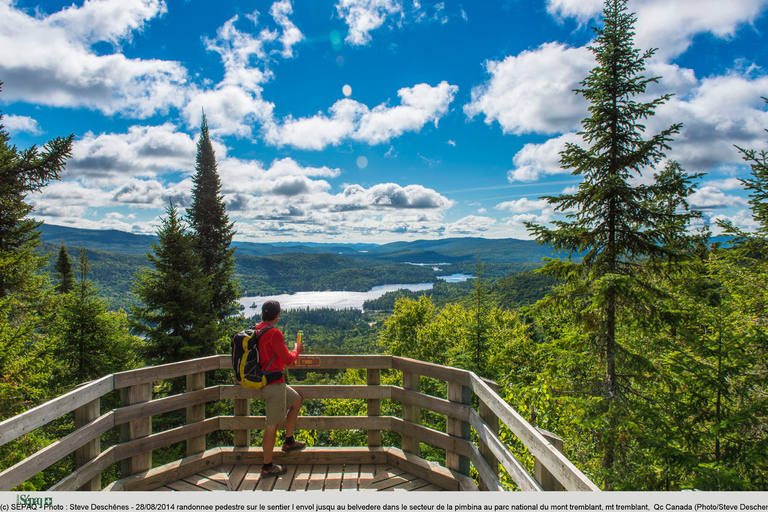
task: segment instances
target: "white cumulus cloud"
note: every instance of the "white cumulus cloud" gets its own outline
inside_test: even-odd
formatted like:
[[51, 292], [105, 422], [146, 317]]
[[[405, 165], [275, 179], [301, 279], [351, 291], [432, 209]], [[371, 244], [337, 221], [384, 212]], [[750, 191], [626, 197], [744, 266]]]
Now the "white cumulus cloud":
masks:
[[[159, 0], [91, 0], [80, 6], [71, 6], [54, 14], [31, 16], [8, 0], [2, 0], [0, 5], [0, 75], [5, 83], [3, 99], [60, 107], [84, 107], [110, 114], [120, 113], [127, 116], [145, 117], [183, 105], [186, 95], [187, 73], [185, 67], [174, 61], [130, 59], [119, 52], [119, 43], [129, 40], [151, 20], [165, 14], [167, 5]], [[113, 53], [99, 55], [92, 46], [102, 42], [111, 43], [116, 48]]]
[[320, 150], [332, 145], [337, 145], [348, 139], [364, 142], [372, 145], [384, 143], [407, 132], [418, 132], [429, 122], [437, 123], [447, 112], [458, 88], [444, 81], [433, 87], [427, 84], [418, 84], [413, 87], [399, 89], [400, 105], [392, 107], [382, 104], [370, 109], [366, 105], [347, 98], [337, 101], [329, 110], [329, 114], [320, 113], [311, 117], [295, 119], [289, 117], [281, 123], [275, 121], [265, 129], [265, 138], [269, 143], [280, 146], [288, 145], [302, 149]]
[[541, 133], [560, 133], [577, 128], [580, 121], [587, 113], [585, 101], [573, 91], [594, 65], [594, 59], [586, 48], [575, 48], [556, 43], [547, 43], [534, 50], [526, 50], [515, 56], [508, 56], [502, 61], [487, 61], [485, 65], [490, 78], [483, 84], [472, 89], [471, 102], [464, 107], [465, 112], [470, 118], [483, 113], [487, 124], [498, 122], [504, 132], [518, 134], [534, 132]]

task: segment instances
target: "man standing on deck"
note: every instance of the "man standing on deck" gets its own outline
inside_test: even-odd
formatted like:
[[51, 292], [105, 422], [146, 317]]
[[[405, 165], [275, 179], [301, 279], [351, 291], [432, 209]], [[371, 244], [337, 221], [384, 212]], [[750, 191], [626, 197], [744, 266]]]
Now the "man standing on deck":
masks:
[[[278, 423], [285, 420], [285, 441], [281, 448], [285, 452], [300, 450], [305, 447], [306, 443], [294, 440], [294, 428], [302, 403], [302, 397], [291, 387], [286, 384], [284, 376], [255, 391], [255, 397], [266, 399], [266, 426], [262, 445], [263, 449], [263, 466], [261, 472], [263, 478], [282, 474], [286, 471], [280, 466], [272, 463], [272, 456], [276, 440]], [[292, 353], [288, 350], [282, 332], [273, 326], [278, 322], [281, 310], [279, 302], [271, 300], [264, 303], [262, 307], [262, 321], [253, 328], [257, 332], [268, 326], [274, 327], [265, 332], [258, 341], [260, 361], [269, 367], [263, 367], [263, 372], [283, 372], [285, 366], [290, 366], [303, 351], [304, 347], [303, 342], [297, 342]]]

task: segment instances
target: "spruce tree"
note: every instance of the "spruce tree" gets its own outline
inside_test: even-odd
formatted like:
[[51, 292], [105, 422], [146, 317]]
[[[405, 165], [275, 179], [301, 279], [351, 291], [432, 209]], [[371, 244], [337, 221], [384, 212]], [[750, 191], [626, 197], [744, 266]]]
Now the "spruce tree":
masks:
[[140, 345], [140, 339], [130, 334], [127, 319], [123, 312], [107, 312], [107, 303], [98, 297], [97, 290], [89, 278], [90, 266], [85, 248], [81, 247], [76, 281], [71, 292], [64, 296], [56, 320], [56, 334], [59, 341], [56, 359], [60, 366], [55, 381], [61, 385], [68, 387], [92, 380], [113, 372], [124, 371], [134, 366], [135, 350]]
[[58, 257], [54, 267], [58, 281], [55, 289], [57, 293], [64, 294], [70, 292], [74, 287], [74, 276], [71, 263], [65, 246], [62, 240], [62, 242]]
[[203, 113], [200, 137], [197, 144], [196, 172], [193, 178], [193, 201], [187, 213], [194, 236], [195, 250], [199, 256], [204, 274], [210, 276], [211, 298], [211, 306], [217, 318], [221, 322], [237, 311], [238, 286], [234, 279], [235, 257], [231, 244], [234, 233], [233, 228], [234, 224], [229, 221], [223, 197], [220, 193], [221, 185], [214, 152], [209, 134], [206, 117]]
[[210, 277], [203, 272], [200, 259], [193, 249], [194, 240], [179, 217], [176, 206], [171, 203], [157, 233], [158, 240], [147, 257], [153, 268], [145, 269], [138, 273], [132, 288], [134, 293], [144, 304], [131, 308], [136, 332], [145, 336], [146, 345], [144, 355], [150, 364], [160, 364], [217, 354], [217, 318], [211, 308]]
[[[568, 144], [561, 154], [561, 165], [583, 179], [576, 193], [544, 198], [557, 209], [567, 213], [566, 220], [554, 221], [554, 227], [526, 224], [537, 240], [569, 255], [568, 261], [552, 260], [544, 267], [543, 272], [565, 279], [571, 293], [582, 298], [580, 303], [571, 299], [569, 306], [579, 309], [592, 348], [604, 366], [602, 384], [586, 383], [581, 392], [601, 399], [606, 428], [601, 435], [604, 469], [608, 475], [613, 464], [618, 419], [613, 409], [621, 398], [622, 386], [619, 380], [620, 355], [627, 352], [627, 347], [621, 347], [616, 333], [621, 308], [648, 301], [653, 302], [652, 293], [638, 277], [640, 266], [672, 261], [681, 255], [675, 251], [684, 245], [686, 225], [697, 213], [688, 211], [686, 199], [693, 191], [692, 180], [699, 176], [689, 176], [673, 161], [654, 175], [655, 181], [649, 185], [632, 183], [662, 161], [672, 137], [682, 127], [678, 123], [649, 138], [644, 138], [644, 120], [653, 115], [656, 108], [670, 98], [668, 94], [648, 102], [638, 102], [634, 98], [644, 93], [648, 84], [659, 80], [642, 76], [647, 61], [656, 50], [641, 52], [633, 43], [635, 16], [626, 10], [626, 0], [607, 0], [604, 10], [604, 26], [596, 30], [596, 39], [591, 49], [597, 64], [576, 92], [588, 100], [590, 116], [583, 120], [580, 134], [586, 145]], [[578, 264], [569, 260], [574, 254], [582, 258]]]
[[46, 392], [48, 367], [46, 353], [41, 342], [41, 328], [49, 315], [47, 295], [51, 289], [48, 279], [40, 272], [47, 260], [36, 251], [41, 243], [41, 236], [37, 228], [42, 224], [29, 217], [34, 208], [25, 201], [29, 193], [38, 191], [51, 181], [58, 179], [70, 154], [73, 136], [55, 138], [39, 149], [35, 146], [22, 150], [11, 144], [9, 134], [4, 130], [0, 112], [0, 348], [0, 420], [23, 410], [26, 404], [35, 403]]

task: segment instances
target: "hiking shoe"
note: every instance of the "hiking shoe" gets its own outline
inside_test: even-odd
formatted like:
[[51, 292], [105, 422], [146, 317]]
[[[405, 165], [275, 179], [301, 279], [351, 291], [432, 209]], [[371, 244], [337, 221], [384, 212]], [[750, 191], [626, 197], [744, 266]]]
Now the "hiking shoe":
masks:
[[262, 467], [261, 472], [261, 477], [263, 478], [281, 475], [286, 472], [285, 468], [275, 464], [272, 464], [268, 467]]
[[304, 442], [294, 440], [292, 443], [284, 443], [282, 447], [282, 451], [287, 453], [288, 452], [301, 450], [306, 447], [306, 443]]

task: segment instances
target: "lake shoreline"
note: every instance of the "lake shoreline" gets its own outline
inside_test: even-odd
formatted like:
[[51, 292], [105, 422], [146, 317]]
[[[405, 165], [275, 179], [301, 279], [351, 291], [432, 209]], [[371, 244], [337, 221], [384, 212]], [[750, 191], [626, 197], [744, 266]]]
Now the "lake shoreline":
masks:
[[[414, 284], [391, 284], [377, 286], [366, 292], [342, 291], [312, 291], [270, 295], [266, 296], [243, 296], [238, 301], [242, 307], [241, 311], [249, 317], [248, 311], [254, 314], [260, 311], [261, 305], [268, 300], [276, 300], [280, 302], [282, 310], [315, 309], [327, 308], [340, 310], [349, 309], [363, 310], [363, 305], [366, 301], [377, 299], [389, 292], [400, 290], [419, 291], [431, 290], [435, 283], [416, 283]], [[454, 274], [450, 276], [441, 276], [439, 279], [449, 282], [461, 282], [475, 277], [464, 274]]]

